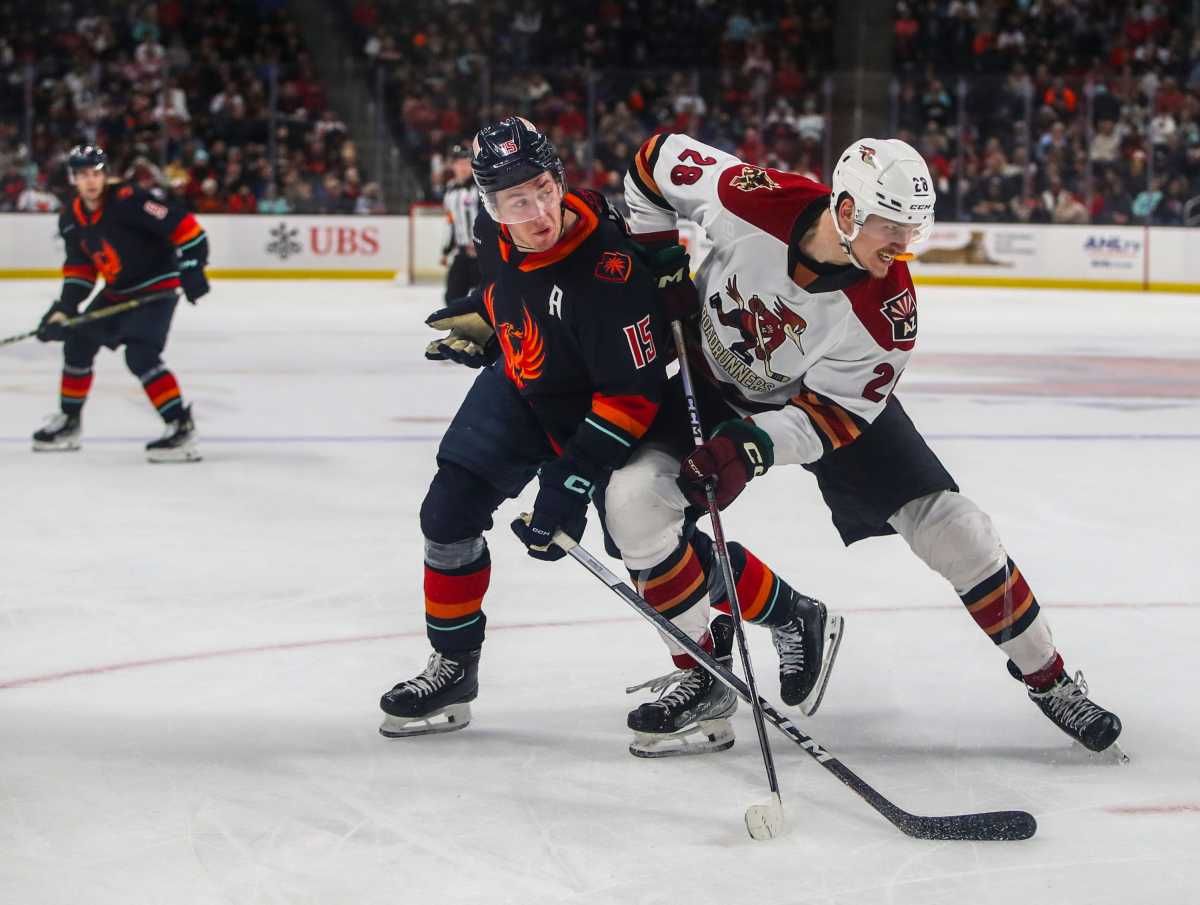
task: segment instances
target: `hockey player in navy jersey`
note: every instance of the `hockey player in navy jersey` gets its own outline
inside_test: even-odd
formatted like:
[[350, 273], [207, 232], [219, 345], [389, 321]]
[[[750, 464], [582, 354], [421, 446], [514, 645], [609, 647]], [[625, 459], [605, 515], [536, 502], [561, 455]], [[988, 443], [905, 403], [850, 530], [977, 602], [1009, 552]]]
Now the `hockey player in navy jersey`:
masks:
[[185, 405], [178, 382], [161, 358], [176, 305], [176, 299], [148, 301], [144, 306], [69, 329], [63, 323], [76, 315], [100, 278], [105, 286], [88, 308], [89, 313], [129, 301], [181, 290], [193, 304], [209, 290], [204, 271], [208, 251], [206, 234], [192, 215], [174, 202], [128, 183], [107, 181], [107, 156], [101, 148], [89, 145], [75, 147], [68, 156], [69, 173], [78, 195], [59, 217], [59, 228], [66, 250], [61, 293], [42, 318], [37, 337], [43, 341], [62, 341], [64, 358], [60, 390], [60, 408], [33, 437], [34, 451], [67, 451], [80, 449], [81, 415], [93, 381], [92, 364], [101, 347], [125, 347], [125, 362], [165, 424], [162, 437], [145, 445], [147, 457], [151, 462], [182, 462], [199, 460], [190, 406]]
[[[633, 239], [672, 242], [679, 216], [695, 221], [714, 243], [697, 273], [699, 321], [691, 340], [699, 403], [709, 440], [693, 451], [686, 434], [670, 445], [647, 443], [614, 475], [607, 488], [608, 528], [623, 553], [652, 569], [671, 561], [686, 538], [688, 504], [703, 505], [705, 482], [715, 479], [719, 506], [730, 505], [748, 482], [784, 465], [801, 465], [814, 475], [844, 543], [898, 532], [918, 557], [952, 585], [972, 620], [1008, 658], [1008, 670], [1025, 683], [1029, 696], [1056, 726], [1094, 752], [1112, 747], [1122, 729], [1118, 717], [1090, 700], [1081, 673], [1068, 674], [1034, 593], [1004, 547], [989, 517], [965, 496], [907, 416], [894, 392], [919, 333], [916, 294], [905, 260], [933, 226], [934, 188], [927, 166], [915, 150], [900, 140], [858, 140], [839, 157], [829, 188], [796, 174], [753, 166], [684, 134], [657, 134], [642, 145], [630, 165], [625, 183]], [[705, 631], [704, 620], [681, 612], [675, 620], [696, 639]]]

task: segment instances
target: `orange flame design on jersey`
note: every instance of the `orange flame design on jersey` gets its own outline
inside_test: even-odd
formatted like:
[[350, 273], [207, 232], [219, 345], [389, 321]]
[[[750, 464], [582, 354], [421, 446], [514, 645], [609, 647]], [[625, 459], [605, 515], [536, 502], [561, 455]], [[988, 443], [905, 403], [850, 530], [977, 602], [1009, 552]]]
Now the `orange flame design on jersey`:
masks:
[[497, 337], [504, 357], [506, 373], [517, 388], [522, 388], [528, 383], [538, 379], [541, 375], [545, 364], [545, 348], [543, 339], [527, 308], [523, 308], [523, 321], [520, 329], [514, 328], [512, 324], [501, 322], [497, 331]]
[[119, 255], [114, 247], [106, 240], [101, 239], [101, 248], [95, 252], [88, 250], [85, 244], [84, 249], [89, 255], [96, 269], [108, 285], [112, 285], [122, 270], [123, 266]]

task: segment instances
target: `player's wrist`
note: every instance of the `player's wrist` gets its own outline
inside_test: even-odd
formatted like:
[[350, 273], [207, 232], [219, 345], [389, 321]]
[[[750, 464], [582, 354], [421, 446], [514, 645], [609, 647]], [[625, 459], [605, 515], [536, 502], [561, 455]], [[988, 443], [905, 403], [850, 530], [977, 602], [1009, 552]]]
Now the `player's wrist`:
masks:
[[767, 433], [748, 419], [732, 419], [718, 425], [711, 438], [724, 438], [732, 442], [747, 471], [747, 480], [763, 474], [774, 464], [774, 443]]

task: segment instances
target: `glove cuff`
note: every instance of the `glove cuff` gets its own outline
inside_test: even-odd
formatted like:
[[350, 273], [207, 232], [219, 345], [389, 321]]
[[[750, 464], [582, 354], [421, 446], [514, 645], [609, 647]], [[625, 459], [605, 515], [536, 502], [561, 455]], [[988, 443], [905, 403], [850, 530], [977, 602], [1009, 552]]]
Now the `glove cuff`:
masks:
[[773, 442], [768, 434], [748, 419], [734, 419], [722, 423], [713, 431], [713, 438], [723, 436], [735, 443], [746, 466], [749, 478], [760, 476], [774, 464], [774, 447]]

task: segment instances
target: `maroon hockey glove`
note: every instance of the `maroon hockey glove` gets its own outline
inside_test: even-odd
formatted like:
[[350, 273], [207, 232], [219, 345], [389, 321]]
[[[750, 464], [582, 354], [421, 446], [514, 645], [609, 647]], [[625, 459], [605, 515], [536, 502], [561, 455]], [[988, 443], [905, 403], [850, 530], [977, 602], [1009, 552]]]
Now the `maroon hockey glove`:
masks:
[[722, 510], [734, 501], [753, 477], [763, 474], [773, 463], [773, 443], [766, 433], [747, 420], [736, 419], [721, 423], [707, 442], [697, 448], [681, 462], [678, 485], [690, 503], [703, 508], [707, 506], [705, 485], [711, 480], [715, 482], [715, 496], [718, 508]]

